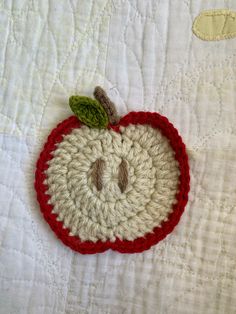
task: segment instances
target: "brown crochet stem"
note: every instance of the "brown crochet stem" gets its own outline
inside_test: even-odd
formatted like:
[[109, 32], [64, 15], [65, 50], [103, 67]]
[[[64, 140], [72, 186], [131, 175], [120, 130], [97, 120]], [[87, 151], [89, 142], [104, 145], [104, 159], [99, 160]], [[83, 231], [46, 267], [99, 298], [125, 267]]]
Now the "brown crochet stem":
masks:
[[119, 122], [119, 120], [120, 120], [116, 110], [115, 105], [109, 98], [104, 90], [99, 86], [97, 86], [96, 88], [95, 86], [94, 95], [95, 99], [99, 101], [104, 108], [108, 116], [109, 120], [110, 123], [114, 125], [115, 124]]
[[93, 182], [96, 187], [98, 191], [101, 191], [103, 186], [102, 183], [102, 177], [105, 165], [105, 161], [100, 158], [93, 163], [93, 165], [92, 174], [91, 174]]
[[128, 171], [127, 166], [128, 166], [126, 161], [123, 158], [122, 161], [119, 166], [118, 181], [118, 185], [122, 193], [124, 192], [127, 186], [128, 182]]

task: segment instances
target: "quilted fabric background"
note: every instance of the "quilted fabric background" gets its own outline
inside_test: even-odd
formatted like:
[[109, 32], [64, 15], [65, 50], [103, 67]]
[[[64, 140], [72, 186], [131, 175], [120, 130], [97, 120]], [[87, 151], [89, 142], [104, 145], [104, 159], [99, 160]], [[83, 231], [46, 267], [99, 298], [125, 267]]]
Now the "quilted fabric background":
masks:
[[[74, 313], [87, 314], [182, 314], [187, 313], [230, 314], [236, 312], [236, 125], [236, 39], [214, 42], [204, 42], [195, 37], [191, 30], [193, 20], [202, 9], [223, 8], [236, 9], [236, 1], [152, 0], [6, 0], [0, 2], [0, 206], [0, 313], [9, 314]], [[69, 116], [68, 97], [73, 94], [91, 95], [94, 87], [99, 84], [104, 87], [117, 105], [121, 116], [132, 110], [158, 111], [169, 118], [178, 129], [188, 148], [191, 171], [191, 185], [190, 200], [179, 224], [171, 235], [150, 250], [141, 254], [125, 255], [110, 251], [100, 255], [84, 256], [73, 252], [58, 241], [41, 216], [33, 188], [35, 163], [44, 142], [51, 129], [60, 121]]]

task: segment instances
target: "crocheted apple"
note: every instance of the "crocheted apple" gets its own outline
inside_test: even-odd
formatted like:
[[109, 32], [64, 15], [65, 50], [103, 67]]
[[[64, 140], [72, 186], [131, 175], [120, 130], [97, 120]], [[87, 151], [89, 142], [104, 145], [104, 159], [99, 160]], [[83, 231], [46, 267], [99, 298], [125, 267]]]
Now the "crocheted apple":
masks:
[[170, 233], [178, 222], [188, 200], [189, 184], [189, 171], [188, 160], [184, 144], [177, 131], [167, 119], [157, 113], [143, 112], [132, 112], [120, 119], [114, 105], [100, 87], [95, 87], [94, 99], [83, 96], [72, 96], [69, 101], [70, 106], [75, 115], [70, 117], [59, 124], [50, 134], [37, 163], [35, 186], [39, 203], [44, 217], [58, 237], [67, 245], [74, 250], [84, 254], [102, 252], [108, 249], [112, 249], [124, 253], [140, 252], [149, 248]]

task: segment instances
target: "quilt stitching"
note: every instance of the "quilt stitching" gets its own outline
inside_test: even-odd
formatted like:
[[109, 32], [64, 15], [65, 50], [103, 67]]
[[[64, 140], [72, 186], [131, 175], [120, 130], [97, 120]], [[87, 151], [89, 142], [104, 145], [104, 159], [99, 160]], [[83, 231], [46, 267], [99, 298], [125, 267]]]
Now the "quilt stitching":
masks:
[[[230, 185], [229, 176], [234, 179], [234, 166], [231, 159], [235, 148], [235, 111], [233, 101], [235, 97], [235, 40], [207, 43], [192, 36], [192, 23], [194, 18], [207, 4], [193, 1], [148, 1], [153, 12], [156, 4], [159, 9], [154, 13], [145, 9], [140, 1], [129, 1], [133, 7], [120, 0], [111, 2], [106, 9], [110, 16], [99, 17], [98, 6], [91, 0], [70, 1], [77, 26], [68, 25], [67, 37], [74, 29], [76, 37], [83, 36], [82, 40], [69, 57], [55, 82], [50, 94], [51, 79], [59, 65], [50, 61], [51, 70], [45, 66], [47, 59], [39, 58], [39, 78], [34, 60], [31, 66], [32, 72], [26, 77], [23, 70], [34, 53], [47, 46], [44, 41], [40, 46], [37, 33], [43, 24], [47, 25], [48, 2], [35, 1], [0, 2], [0, 19], [4, 26], [0, 44], [1, 100], [1, 145], [9, 155], [1, 155], [1, 183], [7, 185], [10, 191], [17, 192], [24, 202], [20, 206], [15, 195], [13, 209], [5, 199], [8, 194], [3, 186], [0, 190], [0, 217], [6, 217], [9, 208], [11, 219], [3, 218], [0, 224], [0, 238], [3, 239], [3, 228], [7, 222], [9, 233], [4, 232], [4, 248], [0, 254], [1, 265], [0, 274], [9, 278], [27, 279], [35, 268], [30, 286], [23, 281], [12, 283], [5, 279], [0, 291], [5, 301], [4, 313], [11, 312], [12, 308], [7, 297], [7, 288], [21, 312], [64, 312], [69, 313], [90, 311], [119, 313], [119, 303], [126, 312], [132, 311], [154, 313], [154, 307], [168, 314], [173, 312], [183, 314], [186, 310], [186, 304], [195, 309], [198, 303], [198, 312], [233, 313], [235, 309], [233, 290], [235, 283], [235, 273], [234, 234], [233, 226], [235, 219], [235, 194]], [[155, 248], [138, 256], [118, 258], [111, 253], [104, 254], [103, 261], [99, 258], [93, 259], [75, 258], [72, 271], [67, 267], [73, 254], [55, 241], [38, 221], [37, 210], [33, 197], [28, 198], [10, 177], [12, 175], [31, 186], [33, 181], [18, 172], [18, 164], [24, 170], [29, 162], [32, 173], [37, 154], [47, 133], [59, 119], [66, 117], [69, 113], [62, 105], [69, 95], [75, 92], [85, 91], [87, 95], [95, 84], [104, 84], [120, 105], [119, 114], [133, 109], [158, 111], [169, 117], [179, 129], [189, 149], [193, 186], [188, 207], [181, 226], [175, 229], [175, 234]], [[212, 119], [216, 121], [216, 111], [212, 111], [208, 118], [207, 130], [205, 126], [204, 103], [208, 104], [212, 96], [208, 89], [195, 90], [194, 88], [211, 81], [222, 90], [222, 107], [218, 119], [219, 123], [213, 128]], [[140, 33], [147, 39], [145, 17], [152, 19], [163, 39], [163, 50], [156, 49], [147, 42], [138, 42]], [[13, 241], [15, 226], [19, 226], [14, 209], [23, 217], [27, 211], [31, 213], [30, 219], [36, 224], [37, 230], [18, 231], [18, 242]], [[116, 28], [121, 25], [132, 29], [135, 40], [131, 44], [128, 32], [120, 39]], [[20, 263], [26, 262], [23, 256], [10, 250], [22, 250], [37, 258], [35, 262], [28, 257], [27, 267], [21, 268]], [[139, 59], [139, 65], [126, 55], [121, 55], [121, 49], [133, 51]], [[88, 292], [88, 284], [99, 279], [103, 275], [104, 283]], [[47, 291], [33, 285], [39, 279], [51, 286]], [[20, 27], [21, 23], [34, 25], [36, 42], [31, 39], [32, 29]], [[12, 33], [8, 36], [11, 14], [14, 21], [15, 40]], [[14, 78], [19, 76], [29, 85], [24, 90]], [[39, 126], [41, 108], [48, 95], [45, 111]], [[14, 159], [17, 153], [20, 159], [16, 164], [8, 163], [8, 156]], [[53, 10], [54, 2], [50, 0], [49, 15], [58, 16]], [[212, 258], [212, 247], [217, 248], [217, 259], [213, 263]], [[34, 86], [38, 87], [35, 100], [29, 93]], [[27, 145], [28, 152], [16, 145], [17, 140]], [[152, 63], [157, 65], [156, 75], [148, 62], [154, 56]], [[214, 169], [219, 169], [220, 175], [215, 186]], [[35, 245], [26, 241], [37, 233]], [[222, 217], [214, 218], [209, 213], [216, 214], [222, 211]], [[38, 14], [41, 20], [38, 25], [34, 16], [29, 14]], [[51, 26], [56, 36], [66, 36], [63, 30], [60, 35]], [[138, 10], [142, 16], [142, 23], [138, 23]], [[22, 98], [18, 99], [14, 91], [20, 91]], [[99, 4], [103, 9], [107, 2], [102, 0]], [[50, 53], [55, 59], [58, 48]], [[159, 37], [156, 33], [153, 41], [159, 43]], [[65, 23], [64, 12], [61, 16], [61, 24]], [[139, 50], [146, 53], [140, 60]], [[207, 219], [204, 226], [202, 219], [206, 213]], [[148, 69], [140, 74], [140, 66]], [[162, 286], [168, 291], [163, 297]], [[93, 52], [88, 48], [93, 40]], [[17, 88], [13, 89], [9, 82], [13, 82]], [[66, 289], [70, 286], [66, 303]], [[125, 69], [122, 78], [118, 74]], [[214, 102], [218, 107], [218, 95]], [[217, 154], [221, 146], [223, 154]], [[30, 51], [28, 57], [24, 46]], [[39, 273], [48, 275], [39, 278]], [[139, 282], [145, 284], [141, 290]], [[82, 36], [87, 27], [89, 32]], [[220, 145], [226, 142], [232, 146]], [[103, 51], [107, 48], [106, 58]], [[82, 292], [83, 298], [77, 299]], [[40, 92], [41, 82], [44, 88]], [[24, 303], [20, 298], [24, 294]], [[120, 40], [120, 47], [115, 41]], [[113, 56], [115, 50], [120, 52]], [[196, 290], [192, 290], [194, 282]], [[169, 24], [164, 27], [167, 19]], [[133, 19], [127, 21], [128, 16]], [[83, 58], [76, 58], [77, 54]]]

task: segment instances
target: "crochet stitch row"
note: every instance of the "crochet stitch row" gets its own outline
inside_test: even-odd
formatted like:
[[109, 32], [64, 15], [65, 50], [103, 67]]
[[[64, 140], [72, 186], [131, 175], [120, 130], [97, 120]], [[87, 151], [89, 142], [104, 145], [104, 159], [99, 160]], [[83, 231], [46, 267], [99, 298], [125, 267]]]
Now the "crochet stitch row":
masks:
[[[165, 219], [157, 225], [149, 232], [139, 237], [140, 233], [136, 233], [137, 229], [133, 228], [130, 233], [121, 233], [117, 232], [118, 237], [114, 237], [115, 233], [111, 234], [103, 229], [104, 217], [106, 217], [109, 226], [114, 226], [119, 225], [122, 215], [116, 214], [109, 221], [108, 214], [101, 218], [96, 211], [88, 216], [96, 219], [102, 227], [102, 232], [96, 233], [95, 238], [93, 233], [89, 233], [92, 240], [81, 239], [79, 236], [70, 234], [80, 232], [76, 226], [73, 230], [65, 226], [66, 222], [60, 218], [56, 210], [60, 211], [60, 206], [55, 209], [52, 203], [52, 192], [49, 191], [51, 183], [46, 184], [50, 176], [50, 165], [56, 157], [55, 152], [64, 141], [68, 135], [72, 135], [76, 134], [81, 126], [79, 120], [73, 116], [64, 121], [55, 128], [50, 135], [37, 163], [35, 186], [38, 200], [45, 218], [60, 239], [71, 248], [84, 254], [102, 252], [109, 248], [124, 253], [129, 253], [140, 252], [147, 249], [158, 242], [171, 232], [179, 220], [186, 204], [188, 199], [189, 183], [190, 179], [189, 172], [188, 160], [184, 145], [177, 131], [167, 119], [156, 113], [140, 112], [132, 112], [121, 119], [118, 125], [114, 126], [110, 126], [111, 131], [103, 130], [112, 138], [112, 133], [117, 142], [116, 131], [118, 136], [122, 133], [128, 132], [127, 141], [131, 135], [129, 132], [135, 124], [135, 129], [131, 133], [135, 134], [136, 129], [147, 130], [147, 125], [154, 129], [160, 130], [162, 136], [168, 139], [170, 146], [174, 153], [172, 154], [178, 165], [180, 175], [178, 176], [179, 181], [178, 190], [170, 211], [164, 212]], [[128, 167], [128, 171], [129, 179], [126, 191], [127, 193], [134, 182], [132, 180], [133, 173], [132, 167]], [[98, 192], [89, 175], [89, 169], [87, 175], [89, 186], [85, 187], [96, 193]], [[125, 196], [126, 192], [122, 193], [117, 184], [116, 185], [115, 191], [121, 195]], [[69, 150], [71, 154], [65, 153], [66, 158], [76, 153]], [[70, 191], [76, 191], [75, 185], [71, 184]], [[146, 150], [143, 154], [148, 161], [149, 155]], [[115, 157], [117, 164], [121, 162], [121, 158]], [[108, 188], [106, 175], [104, 189]], [[135, 141], [138, 150], [139, 140]], [[73, 179], [74, 170], [70, 174]], [[68, 227], [72, 220], [68, 219]], [[78, 194], [73, 194], [75, 200]], [[88, 232], [82, 234], [88, 237]], [[152, 169], [151, 162], [148, 169]], [[150, 175], [155, 174], [150, 170]], [[121, 240], [121, 238], [127, 238], [127, 240]], [[128, 220], [126, 214], [124, 219]], [[135, 165], [139, 165], [138, 160]], [[138, 217], [137, 212], [134, 216]], [[135, 160], [138, 159], [138, 153]], [[149, 223], [144, 226], [150, 226]], [[139, 236], [136, 239], [135, 234]], [[98, 237], [100, 239], [94, 242]], [[106, 170], [103, 171], [105, 176]]]
[[[166, 138], [158, 130], [146, 125], [131, 125], [120, 128], [120, 133], [111, 130], [103, 130], [93, 129], [86, 126], [76, 129], [66, 136], [53, 153], [53, 157], [49, 162], [49, 167], [46, 172], [47, 178], [44, 183], [49, 187], [47, 192], [50, 196], [50, 202], [53, 206], [53, 211], [69, 230], [71, 235], [77, 236], [83, 241], [91, 241], [96, 242], [100, 239], [104, 242], [108, 240], [113, 242], [117, 239], [131, 241], [150, 232], [163, 221], [167, 220], [175, 201], [175, 197], [178, 191], [179, 175], [178, 164], [174, 157], [174, 153]], [[99, 191], [93, 182], [92, 172], [94, 163], [101, 159], [105, 162], [102, 187]], [[127, 188], [121, 192], [119, 185], [119, 170], [124, 160], [128, 163], [128, 179]]]

